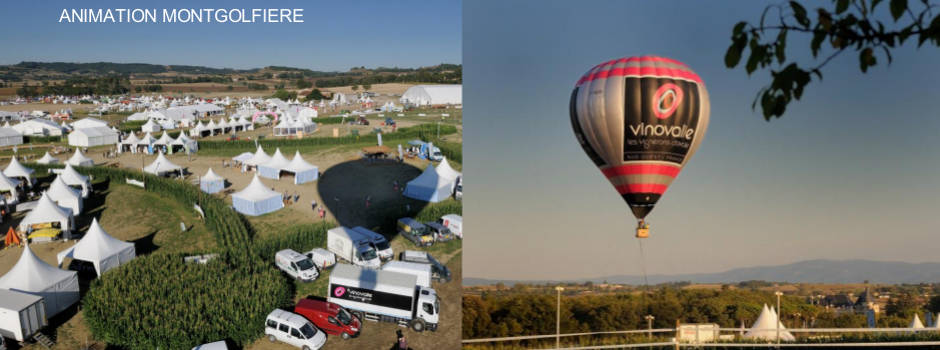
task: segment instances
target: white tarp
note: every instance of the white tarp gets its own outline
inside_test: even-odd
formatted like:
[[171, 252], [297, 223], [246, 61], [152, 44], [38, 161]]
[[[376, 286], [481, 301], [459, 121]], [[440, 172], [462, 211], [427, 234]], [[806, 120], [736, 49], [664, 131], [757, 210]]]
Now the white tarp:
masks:
[[52, 317], [79, 301], [79, 286], [77, 272], [61, 270], [48, 264], [37, 257], [27, 244], [20, 258], [14, 267], [0, 278], [0, 288], [22, 292], [42, 297], [45, 302], [47, 317]]
[[136, 251], [133, 243], [122, 241], [111, 236], [104, 231], [95, 218], [84, 236], [73, 246], [57, 254], [58, 263], [61, 265], [64, 259], [68, 258], [90, 262], [94, 265], [99, 277], [108, 270], [115, 268], [128, 262], [136, 257]]

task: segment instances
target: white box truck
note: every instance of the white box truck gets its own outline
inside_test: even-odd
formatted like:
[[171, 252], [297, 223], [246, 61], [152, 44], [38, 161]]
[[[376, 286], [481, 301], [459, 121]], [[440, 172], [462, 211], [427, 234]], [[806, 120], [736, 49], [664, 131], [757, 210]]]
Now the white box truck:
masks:
[[48, 323], [45, 310], [45, 303], [42, 297], [15, 291], [0, 289], [0, 336], [16, 340], [22, 342], [32, 338], [41, 328], [45, 327]]
[[394, 258], [394, 252], [388, 240], [382, 235], [378, 233], [361, 226], [352, 228], [357, 232], [372, 239], [373, 245], [378, 255], [383, 262]]
[[439, 222], [446, 227], [458, 237], [458, 238], [463, 239], [462, 228], [462, 216], [455, 214], [449, 214], [441, 217]]
[[389, 271], [365, 269], [347, 264], [337, 264], [330, 276], [328, 290], [329, 294], [328, 301], [342, 306], [350, 310], [361, 319], [386, 322], [393, 322], [410, 327], [418, 333], [426, 329], [434, 331], [438, 328], [440, 307], [436, 292], [432, 289], [423, 287], [417, 284], [417, 277], [413, 275]]
[[335, 254], [338, 258], [343, 259], [355, 265], [371, 268], [380, 268], [381, 262], [372, 244], [370, 239], [349, 228], [340, 226], [329, 230], [327, 234], [327, 249]]
[[430, 288], [431, 284], [432, 273], [431, 265], [402, 261], [390, 261], [382, 267], [382, 271], [388, 271], [411, 274], [416, 276], [417, 280], [416, 282], [419, 286]]

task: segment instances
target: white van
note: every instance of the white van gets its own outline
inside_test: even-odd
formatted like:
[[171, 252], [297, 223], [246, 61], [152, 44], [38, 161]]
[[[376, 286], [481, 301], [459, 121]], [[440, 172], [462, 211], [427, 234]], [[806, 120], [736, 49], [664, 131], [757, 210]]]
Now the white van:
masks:
[[358, 226], [351, 229], [370, 239], [378, 255], [382, 261], [392, 260], [394, 257], [394, 252], [387, 239], [382, 235], [378, 233], [361, 226]]
[[313, 281], [318, 277], [319, 273], [317, 266], [306, 256], [290, 249], [285, 249], [276, 253], [275, 258], [275, 263], [277, 267], [293, 278], [304, 281]]
[[332, 267], [336, 262], [336, 255], [332, 252], [323, 248], [315, 248], [305, 254], [318, 268], [322, 269]]
[[439, 221], [442, 225], [450, 230], [456, 236], [461, 239], [463, 238], [462, 231], [462, 216], [454, 214], [449, 214], [441, 217]]
[[321, 348], [326, 341], [326, 335], [320, 331], [302, 316], [280, 309], [276, 309], [267, 316], [265, 324], [265, 333], [271, 342], [280, 341], [305, 350], [317, 350]]

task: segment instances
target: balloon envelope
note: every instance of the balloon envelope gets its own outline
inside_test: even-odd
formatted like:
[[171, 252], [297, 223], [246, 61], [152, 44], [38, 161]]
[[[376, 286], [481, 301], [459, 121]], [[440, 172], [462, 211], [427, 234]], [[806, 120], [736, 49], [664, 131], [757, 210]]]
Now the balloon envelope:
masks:
[[709, 101], [707, 92], [701, 78], [683, 63], [672, 59], [652, 56], [618, 58], [598, 65], [579, 79], [570, 99], [570, 117], [573, 130], [580, 144], [588, 156], [607, 178], [627, 203], [636, 217], [641, 220], [650, 212], [676, 176], [698, 148], [705, 135], [709, 119]]

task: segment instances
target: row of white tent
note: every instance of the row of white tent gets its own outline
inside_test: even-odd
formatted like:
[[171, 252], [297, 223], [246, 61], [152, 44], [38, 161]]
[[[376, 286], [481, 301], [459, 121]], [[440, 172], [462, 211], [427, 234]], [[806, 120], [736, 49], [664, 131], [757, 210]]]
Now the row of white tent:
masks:
[[[795, 337], [787, 329], [781, 322], [777, 313], [772, 306], [769, 309], [765, 303], [761, 312], [753, 324], [744, 335], [743, 337], [748, 339], [777, 340], [778, 325], [779, 327], [779, 339], [783, 341], [795, 341]], [[924, 329], [926, 328], [917, 314], [915, 314], [908, 328], [915, 329]], [[937, 314], [937, 322], [934, 323], [931, 328], [940, 329], [940, 313]]]
[[436, 203], [448, 199], [454, 192], [457, 184], [462, 175], [451, 167], [445, 157], [435, 168], [432, 164], [428, 165], [422, 174], [407, 183], [403, 195], [410, 198]]
[[[77, 148], [75, 152], [66, 162], [67, 165], [76, 166], [94, 166], [94, 161], [90, 158], [86, 156]], [[59, 164], [60, 160], [52, 156], [47, 152], [40, 159], [36, 160], [36, 163], [49, 165], [50, 164]]]
[[236, 120], [233, 115], [233, 118], [227, 122], [225, 118], [221, 118], [218, 123], [210, 119], [209, 123], [198, 122], [189, 132], [191, 137], [211, 136], [221, 134], [232, 131], [238, 131], [253, 130], [255, 125], [245, 117], [243, 115]]
[[144, 152], [152, 155], [155, 146], [165, 147], [168, 152], [172, 152], [178, 148], [183, 151], [188, 150], [192, 152], [198, 150], [198, 142], [185, 135], [185, 133], [180, 133], [176, 139], [170, 137], [168, 133], [164, 131], [160, 138], [154, 138], [151, 133], [147, 133], [143, 136], [139, 138], [132, 132], [123, 140], [120, 143], [119, 151], [122, 152], [128, 151], [132, 153]]

